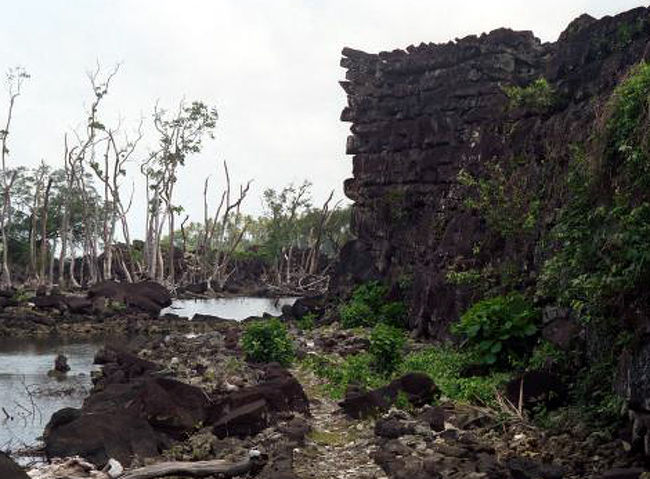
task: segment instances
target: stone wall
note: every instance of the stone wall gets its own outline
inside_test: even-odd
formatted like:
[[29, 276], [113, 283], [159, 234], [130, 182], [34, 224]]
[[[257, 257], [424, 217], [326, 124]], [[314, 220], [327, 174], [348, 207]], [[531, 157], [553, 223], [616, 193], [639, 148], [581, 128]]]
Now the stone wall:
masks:
[[[639, 8], [614, 17], [597, 20], [585, 15], [572, 22], [556, 43], [542, 43], [531, 33], [504, 29], [443, 44], [425, 44], [373, 55], [345, 47], [341, 64], [347, 71], [345, 81], [340, 82], [349, 99], [341, 120], [352, 123], [346, 151], [353, 156], [353, 177], [345, 181], [345, 194], [354, 201], [352, 228], [357, 239], [344, 248], [333, 285], [335, 291], [349, 290], [350, 284], [374, 278], [386, 278], [393, 284], [408, 284], [411, 328], [423, 335], [445, 337], [448, 327], [476, 296], [476, 288], [451, 284], [447, 275], [451, 268], [509, 262], [519, 265], [525, 281], [534, 281], [543, 257], [537, 244], [540, 237], [551, 227], [557, 207], [562, 201], [571, 145], [587, 143], [601, 108], [629, 67], [650, 55], [650, 9]], [[537, 227], [527, 237], [498, 238], [487, 227], [484, 219], [463, 205], [465, 191], [456, 179], [461, 169], [479, 175], [488, 163], [517, 163], [541, 199], [542, 209]], [[543, 76], [552, 85], [558, 100], [550, 110], [538, 112], [510, 107], [503, 86], [525, 86]]]

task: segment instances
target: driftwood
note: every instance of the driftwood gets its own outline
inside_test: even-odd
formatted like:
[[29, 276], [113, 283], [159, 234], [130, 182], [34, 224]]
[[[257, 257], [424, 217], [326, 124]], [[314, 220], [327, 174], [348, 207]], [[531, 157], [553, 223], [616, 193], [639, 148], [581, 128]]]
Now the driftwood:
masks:
[[166, 462], [135, 469], [120, 476], [120, 479], [150, 479], [174, 475], [179, 476], [202, 477], [217, 475], [220, 477], [233, 477], [242, 475], [247, 473], [253, 469], [262, 467], [266, 461], [265, 456], [260, 456], [256, 457], [251, 457], [239, 462], [233, 463], [222, 460], [218, 460], [187, 462]]

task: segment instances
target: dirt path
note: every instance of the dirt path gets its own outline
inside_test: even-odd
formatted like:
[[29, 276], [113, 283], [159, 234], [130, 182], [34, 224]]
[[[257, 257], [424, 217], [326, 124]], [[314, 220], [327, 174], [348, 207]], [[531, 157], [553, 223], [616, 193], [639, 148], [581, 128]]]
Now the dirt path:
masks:
[[294, 451], [294, 472], [302, 479], [387, 479], [386, 475], [370, 456], [375, 449], [374, 442], [374, 421], [363, 421], [351, 420], [344, 415], [336, 402], [320, 392], [319, 387], [323, 383], [312, 372], [297, 368], [291, 370], [301, 383], [310, 400], [312, 430], [308, 435], [305, 446]]

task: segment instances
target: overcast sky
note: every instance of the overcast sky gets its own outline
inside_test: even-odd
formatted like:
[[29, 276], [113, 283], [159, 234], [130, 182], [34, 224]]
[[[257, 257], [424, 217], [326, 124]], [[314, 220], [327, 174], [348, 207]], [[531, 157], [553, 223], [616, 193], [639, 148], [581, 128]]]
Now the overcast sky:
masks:
[[[206, 145], [202, 154], [190, 158], [179, 179], [178, 200], [195, 219], [201, 218], [203, 177], [211, 173], [216, 181], [221, 177], [220, 162], [227, 159], [234, 181], [255, 180], [246, 210], [259, 214], [262, 190], [308, 179], [314, 183], [314, 199], [321, 202], [332, 188], [342, 197], [341, 183], [351, 172], [351, 160], [344, 151], [349, 125], [338, 120], [347, 99], [337, 83], [345, 76], [339, 65], [340, 52], [344, 45], [373, 52], [427, 42], [440, 42], [505, 26], [522, 30], [531, 30], [544, 41], [554, 41], [572, 19], [585, 12], [598, 17], [645, 5], [643, 1], [623, 0], [389, 0], [0, 0], [0, 72], [21, 64], [32, 75], [17, 105], [11, 141], [11, 164], [34, 165], [42, 158], [56, 167], [61, 164], [63, 134], [82, 125], [90, 94], [86, 74], [98, 61], [107, 68], [119, 62], [122, 66], [104, 106], [105, 124], [124, 117], [126, 126], [133, 126], [142, 115], [148, 121], [156, 99], [164, 106], [174, 106], [181, 98], [202, 100], [217, 108], [220, 116], [215, 141]], [[142, 232], [143, 213], [142, 194], [138, 194], [132, 218], [136, 232]], [[136, 164], [129, 171], [129, 185], [133, 180], [141, 193]], [[6, 95], [0, 94], [0, 116], [5, 116]], [[144, 144], [139, 158], [147, 154]]]

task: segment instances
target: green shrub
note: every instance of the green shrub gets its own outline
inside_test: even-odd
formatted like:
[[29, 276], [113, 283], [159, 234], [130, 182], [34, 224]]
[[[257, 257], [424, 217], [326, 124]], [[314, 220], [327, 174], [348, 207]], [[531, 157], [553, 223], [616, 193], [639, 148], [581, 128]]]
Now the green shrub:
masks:
[[349, 356], [344, 359], [331, 355], [309, 355], [301, 364], [314, 371], [315, 375], [327, 381], [323, 388], [334, 399], [342, 399], [349, 384], [356, 384], [369, 389], [377, 388], [386, 384], [394, 378], [410, 372], [421, 372], [430, 376], [445, 397], [455, 401], [494, 405], [497, 389], [511, 377], [508, 373], [494, 372], [486, 376], [476, 377], [461, 377], [465, 368], [477, 363], [477, 356], [474, 351], [460, 351], [450, 346], [443, 345], [408, 354], [404, 357], [392, 375], [380, 374], [376, 369], [376, 356], [366, 353]]
[[317, 318], [316, 314], [312, 313], [308, 313], [303, 316], [296, 321], [296, 324], [299, 329], [303, 331], [309, 331], [313, 329], [315, 325], [315, 321]]
[[406, 340], [404, 331], [388, 324], [380, 323], [373, 328], [370, 338], [370, 343], [369, 352], [374, 360], [374, 366], [378, 372], [385, 375], [389, 375], [395, 371], [403, 357], [403, 348]]
[[478, 357], [475, 351], [460, 351], [448, 345], [444, 345], [430, 348], [407, 355], [399, 367], [399, 374], [411, 372], [422, 372], [428, 374], [433, 380], [444, 396], [452, 400], [471, 403], [494, 404], [498, 387], [511, 378], [508, 373], [493, 372], [489, 375], [477, 377], [462, 377], [463, 371], [468, 366], [476, 364]]
[[502, 89], [509, 99], [511, 108], [526, 108], [541, 113], [548, 111], [555, 104], [555, 91], [545, 78], [539, 78], [525, 87], [513, 86], [507, 86]]
[[385, 302], [385, 297], [388, 292], [388, 288], [377, 281], [371, 281], [357, 287], [352, 294], [352, 302], [360, 302], [367, 305], [374, 310], [378, 310]]
[[355, 289], [349, 302], [343, 304], [339, 306], [339, 313], [341, 320], [341, 324], [344, 328], [365, 327], [369, 327], [381, 322], [385, 322], [401, 328], [406, 324], [407, 314], [406, 307], [402, 301], [386, 302], [386, 296], [388, 291], [387, 287], [377, 282], [369, 282], [359, 286]]
[[371, 368], [375, 360], [370, 354], [362, 353], [363, 354], [352, 355], [342, 359], [333, 356], [319, 355], [310, 355], [303, 361], [303, 365], [313, 370], [317, 377], [328, 380], [323, 389], [334, 399], [340, 399], [344, 397], [347, 388], [349, 384], [355, 384], [369, 389], [380, 387], [386, 383], [386, 378], [379, 375]]
[[362, 326], [369, 326], [375, 323], [377, 320], [372, 308], [365, 303], [357, 301], [351, 301], [351, 302], [344, 304], [339, 307], [339, 314], [341, 319], [341, 323], [344, 328], [352, 328]]
[[380, 321], [384, 322], [398, 328], [406, 328], [407, 312], [406, 307], [404, 303], [400, 301], [401, 302], [391, 302], [384, 304], [380, 307], [379, 314]]
[[278, 362], [284, 365], [288, 365], [292, 362], [294, 355], [293, 344], [288, 334], [286, 326], [277, 318], [266, 320], [260, 320], [254, 321], [248, 324], [242, 338], [242, 345], [248, 359], [257, 362]]
[[466, 336], [470, 345], [477, 348], [480, 363], [487, 364], [494, 364], [510, 357], [520, 357], [525, 352], [528, 340], [537, 333], [537, 327], [535, 323], [538, 318], [538, 312], [520, 293], [512, 293], [506, 296], [500, 296], [479, 301], [462, 315], [460, 321], [452, 326], [452, 333]]
[[622, 307], [629, 311], [641, 306], [644, 300], [644, 286], [650, 277], [650, 159], [648, 152], [650, 145], [649, 125], [650, 119], [650, 64], [643, 62], [631, 69], [627, 77], [616, 87], [607, 106], [604, 127], [599, 136], [600, 149], [574, 147], [567, 183], [569, 196], [551, 233], [554, 249], [543, 267], [538, 284], [538, 295], [554, 299], [560, 304], [571, 307], [583, 322], [601, 321], [620, 315]]
[[528, 368], [534, 370], [546, 369], [553, 366], [560, 365], [566, 360], [565, 353], [547, 340], [542, 340], [533, 350], [530, 358], [528, 361]]

